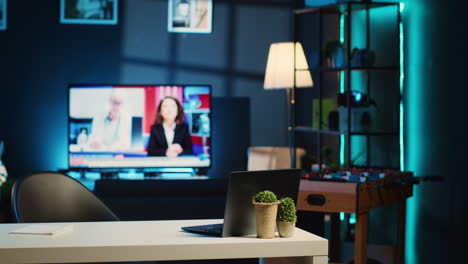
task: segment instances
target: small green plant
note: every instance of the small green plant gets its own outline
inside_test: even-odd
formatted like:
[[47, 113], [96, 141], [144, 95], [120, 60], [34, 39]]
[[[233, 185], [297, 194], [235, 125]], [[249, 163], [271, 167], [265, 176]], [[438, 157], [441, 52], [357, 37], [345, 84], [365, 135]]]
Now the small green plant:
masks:
[[281, 203], [278, 206], [277, 221], [280, 222], [296, 222], [297, 220], [296, 207], [292, 198], [286, 197], [281, 199]]
[[257, 193], [254, 198], [254, 201], [260, 203], [273, 203], [278, 201], [277, 197], [273, 192], [268, 190], [264, 190], [264, 191]]

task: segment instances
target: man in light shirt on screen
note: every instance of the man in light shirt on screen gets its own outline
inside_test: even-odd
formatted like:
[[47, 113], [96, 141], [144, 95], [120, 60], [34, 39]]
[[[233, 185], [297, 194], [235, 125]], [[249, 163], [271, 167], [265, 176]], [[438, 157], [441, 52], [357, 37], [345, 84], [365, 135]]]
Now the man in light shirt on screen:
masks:
[[116, 151], [129, 150], [131, 143], [131, 118], [125, 109], [125, 104], [127, 100], [127, 95], [124, 89], [112, 89], [109, 104], [109, 111], [106, 113], [97, 115], [93, 120], [92, 125], [92, 132], [90, 138], [90, 147], [95, 150], [108, 151]]

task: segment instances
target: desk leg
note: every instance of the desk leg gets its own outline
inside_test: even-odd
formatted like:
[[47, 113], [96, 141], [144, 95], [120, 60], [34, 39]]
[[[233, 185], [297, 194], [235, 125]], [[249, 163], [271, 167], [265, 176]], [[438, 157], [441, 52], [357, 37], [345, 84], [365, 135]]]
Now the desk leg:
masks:
[[328, 256], [311, 256], [309, 257], [290, 257], [282, 258], [284, 257], [276, 258], [260, 258], [259, 260], [259, 264], [327, 264], [328, 262]]
[[406, 216], [406, 200], [404, 200], [399, 203], [399, 215], [398, 236], [398, 242], [396, 250], [397, 250], [396, 255], [396, 263], [403, 264], [405, 256], [404, 252], [405, 246], [405, 236]]
[[363, 264], [367, 263], [367, 249], [368, 227], [368, 212], [363, 212], [365, 213], [356, 214], [355, 236], [354, 249], [354, 264]]

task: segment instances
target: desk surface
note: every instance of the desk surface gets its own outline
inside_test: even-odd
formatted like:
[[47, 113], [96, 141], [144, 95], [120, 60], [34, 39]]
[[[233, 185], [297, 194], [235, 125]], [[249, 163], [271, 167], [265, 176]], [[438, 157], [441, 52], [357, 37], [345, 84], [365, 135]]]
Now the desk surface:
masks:
[[297, 228], [294, 237], [290, 238], [259, 239], [253, 236], [221, 238], [190, 233], [181, 230], [181, 226], [209, 224], [222, 222], [222, 220], [176, 220], [170, 221], [92, 222], [71, 223], [74, 231], [51, 235], [15, 235], [7, 233], [29, 224], [0, 224], [0, 258], [2, 263], [49, 263], [131, 261], [169, 260], [212, 259], [248, 258], [266, 258], [304, 256], [317, 256], [323, 259], [328, 255], [328, 240]]

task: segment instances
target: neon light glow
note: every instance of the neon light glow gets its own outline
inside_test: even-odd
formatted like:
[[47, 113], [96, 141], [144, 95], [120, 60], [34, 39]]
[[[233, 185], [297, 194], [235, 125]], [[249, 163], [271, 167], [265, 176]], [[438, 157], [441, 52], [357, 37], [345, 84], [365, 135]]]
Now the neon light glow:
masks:
[[349, 223], [351, 224], [355, 224], [356, 222], [356, 215], [357, 214], [354, 213], [350, 214]]
[[339, 33], [340, 37], [340, 41], [343, 45], [344, 41], [344, 15], [342, 14], [340, 14], [340, 31]]
[[[345, 135], [340, 135], [340, 166], [343, 166], [345, 162]], [[344, 35], [344, 15], [340, 13], [340, 31], [339, 33], [340, 37], [340, 41], [343, 45], [345, 36]], [[344, 71], [340, 71], [340, 93], [344, 93], [345, 89], [345, 76]]]
[[[399, 41], [406, 45], [404, 62], [400, 62], [405, 65], [404, 72], [412, 74], [406, 74], [404, 81], [404, 126], [404, 140], [405, 144], [404, 169], [412, 172], [416, 175], [424, 172], [427, 166], [426, 159], [428, 152], [426, 148], [428, 139], [426, 130], [425, 119], [428, 118], [425, 108], [425, 94], [427, 93], [426, 68], [426, 59], [425, 55], [429, 47], [427, 41], [430, 29], [427, 25], [428, 18], [426, 14], [430, 6], [423, 0], [405, 2], [404, 31], [401, 25], [400, 34], [406, 38]], [[418, 256], [421, 252], [418, 248], [417, 235], [419, 232], [421, 218], [419, 212], [420, 212], [421, 196], [419, 192], [419, 188], [415, 187], [412, 197], [407, 200], [406, 226], [405, 253], [405, 263], [420, 263]], [[401, 50], [405, 49], [403, 45]]]
[[[339, 34], [340, 36], [340, 40], [341, 44], [343, 44], [345, 40], [344, 20], [344, 15], [342, 14], [340, 14], [340, 30]], [[344, 93], [345, 91], [345, 76], [344, 71], [340, 71], [340, 93]]]
[[358, 92], [353, 92], [353, 95], [355, 95], [355, 100], [358, 102], [360, 102], [362, 98], [362, 93]]
[[[404, 108], [403, 101], [400, 101], [399, 118], [399, 132], [400, 154], [400, 171], [404, 171], [405, 167], [404, 160]], [[404, 89], [404, 55], [403, 46], [404, 42], [403, 27], [403, 23], [400, 22], [399, 28], [400, 50], [400, 95], [403, 95]], [[400, 13], [402, 9], [400, 7]]]
[[343, 166], [345, 161], [345, 135], [340, 135], [340, 166]]

